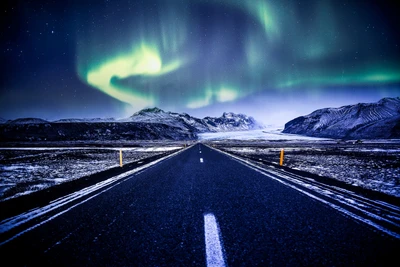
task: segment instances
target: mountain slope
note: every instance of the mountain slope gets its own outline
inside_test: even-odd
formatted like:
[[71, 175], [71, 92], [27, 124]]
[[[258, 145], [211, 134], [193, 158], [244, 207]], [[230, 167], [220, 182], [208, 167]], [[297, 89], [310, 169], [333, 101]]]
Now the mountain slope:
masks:
[[12, 120], [7, 122], [7, 123], [12, 124], [41, 124], [48, 123], [48, 121], [38, 118], [20, 118], [18, 119]]
[[144, 109], [134, 114], [130, 117], [126, 119], [120, 120], [123, 122], [135, 122], [148, 123], [152, 124], [155, 123], [159, 123], [171, 126], [180, 128], [180, 129], [189, 131], [194, 132], [201, 132], [205, 130], [199, 119], [192, 117], [187, 114], [181, 114], [177, 113], [167, 112], [155, 107], [156, 108], [150, 108]]
[[151, 124], [147, 123], [142, 123], [128, 122], [124, 123], [114, 122], [94, 122], [90, 123], [84, 122], [70, 122], [64, 123], [62, 122], [54, 123], [13, 124], [7, 123], [0, 125], [0, 140], [3, 141], [89, 141], [131, 140], [192, 140], [198, 138], [194, 133], [175, 127], [158, 123]]
[[308, 115], [299, 117], [286, 123], [283, 133], [287, 133], [298, 134], [317, 137], [342, 138], [347, 139], [357, 139], [361, 138], [365, 139], [382, 138], [400, 138], [400, 97], [395, 98], [384, 98], [375, 103], [361, 103], [354, 105], [350, 105], [337, 108], [326, 108], [317, 110]]
[[76, 123], [80, 122], [85, 123], [85, 122], [90, 123], [107, 122], [113, 122], [116, 120], [113, 118], [94, 118], [86, 119], [73, 118], [69, 119], [62, 119], [55, 121], [52, 122], [57, 123]]
[[156, 108], [151, 108], [147, 109], [144, 109], [134, 114], [134, 115], [122, 121], [153, 123], [161, 123], [199, 133], [208, 132], [234, 131], [243, 130], [259, 129], [263, 127], [255, 121], [254, 118], [241, 114], [237, 114], [230, 112], [229, 113], [225, 112], [222, 116], [217, 118], [211, 117], [206, 117], [203, 119], [196, 118], [184, 113], [183, 114], [171, 112], [164, 112], [163, 110]]
[[210, 130], [210, 131], [221, 132], [227, 131], [248, 130], [259, 129], [264, 128], [254, 120], [254, 118], [247, 116], [243, 114], [237, 114], [230, 112], [224, 112], [222, 117], [217, 118], [207, 117], [203, 119]]
[[0, 124], [0, 141], [45, 141], [96, 140], [193, 140], [197, 139], [197, 133], [221, 131], [232, 131], [253, 129], [260, 127], [253, 118], [242, 114], [224, 113], [222, 117], [218, 118], [207, 117], [203, 119], [196, 118], [184, 113], [165, 112], [157, 108], [148, 108], [140, 111], [126, 119], [117, 121], [113, 119], [66, 119], [50, 122], [41, 119], [29, 118], [5, 122]]

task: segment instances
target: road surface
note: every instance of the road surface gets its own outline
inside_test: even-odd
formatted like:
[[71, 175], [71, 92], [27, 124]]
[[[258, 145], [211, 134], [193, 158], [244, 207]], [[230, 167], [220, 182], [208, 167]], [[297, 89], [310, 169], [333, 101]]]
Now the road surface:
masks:
[[41, 266], [46, 265], [61, 266], [345, 266], [388, 265], [391, 260], [396, 260], [400, 243], [399, 239], [355, 219], [310, 196], [252, 169], [232, 158], [201, 144], [197, 144], [144, 170], [137, 172], [117, 181], [113, 181], [86, 194], [80, 193], [73, 201], [50, 208], [42, 207], [40, 215], [36, 210], [13, 219], [11, 225], [8, 220], [1, 222], [0, 256], [3, 262], [9, 262], [11, 266]]

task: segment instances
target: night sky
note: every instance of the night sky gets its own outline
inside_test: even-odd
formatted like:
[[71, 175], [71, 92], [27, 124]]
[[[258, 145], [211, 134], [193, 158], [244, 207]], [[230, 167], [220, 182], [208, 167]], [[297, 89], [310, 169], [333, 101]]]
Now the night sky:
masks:
[[383, 97], [400, 96], [400, 11], [395, 1], [354, 1], [334, 0], [330, 1], [244, 0], [210, 0], [76, 1], [6, 1], [1, 10], [1, 59], [0, 118], [9, 119], [24, 117], [39, 117], [50, 120], [63, 118], [126, 117], [143, 108], [156, 106], [168, 111], [185, 112], [198, 117], [219, 116], [225, 111], [245, 113], [267, 124], [283, 124], [294, 117], [307, 114], [318, 108], [333, 107], [361, 102], [374, 102]]

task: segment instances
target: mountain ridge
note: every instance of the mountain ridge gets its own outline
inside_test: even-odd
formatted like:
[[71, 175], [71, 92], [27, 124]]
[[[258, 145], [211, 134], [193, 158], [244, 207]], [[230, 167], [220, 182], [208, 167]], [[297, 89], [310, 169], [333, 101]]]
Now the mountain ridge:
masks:
[[116, 120], [112, 118], [76, 119], [64, 119], [53, 121], [49, 121], [38, 118], [22, 118], [14, 120], [10, 120], [0, 124], [0, 140], [5, 141], [44, 141], [87, 140], [197, 140], [197, 133], [225, 131], [233, 131], [257, 129], [263, 126], [258, 123], [251, 117], [241, 114], [236, 114], [232, 112], [224, 112], [222, 116], [217, 118], [209, 117], [202, 119], [197, 118], [185, 113], [166, 112], [156, 107], [141, 110], [126, 119]]
[[245, 130], [262, 129], [263, 125], [257, 122], [253, 117], [242, 114], [238, 114], [231, 112], [224, 112], [221, 117], [211, 117], [207, 116], [202, 119], [197, 118], [185, 113], [166, 112], [156, 107], [144, 109], [135, 113], [130, 117], [120, 121], [155, 123], [163, 123], [169, 125], [191, 130], [201, 133], [206, 132], [213, 132], [230, 131]]
[[304, 135], [316, 137], [322, 137], [348, 139], [368, 139], [381, 138], [385, 139], [394, 138], [400, 138], [400, 96], [393, 98], [384, 98], [374, 103], [360, 103], [352, 105], [348, 105], [337, 108], [327, 108], [319, 109], [307, 115], [298, 117], [286, 123], [283, 133], [287, 133]]

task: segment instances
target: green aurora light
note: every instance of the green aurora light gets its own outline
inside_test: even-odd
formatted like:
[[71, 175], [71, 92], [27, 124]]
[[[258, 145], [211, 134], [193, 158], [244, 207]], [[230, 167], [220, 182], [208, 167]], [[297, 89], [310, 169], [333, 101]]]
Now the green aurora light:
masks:
[[123, 32], [113, 32], [111, 26], [100, 31], [95, 28], [86, 29], [91, 34], [81, 35], [78, 47], [77, 69], [82, 80], [91, 86], [130, 106], [128, 112], [150, 106], [179, 106], [193, 109], [208, 106], [215, 103], [232, 102], [254, 93], [269, 90], [275, 90], [288, 93], [299, 87], [305, 88], [396, 83], [400, 82], [400, 66], [397, 55], [390, 54], [390, 49], [386, 51], [381, 40], [369, 40], [375, 36], [363, 31], [354, 38], [353, 33], [357, 27], [368, 22], [369, 17], [359, 17], [359, 25], [350, 25], [357, 19], [353, 18], [346, 22], [341, 19], [342, 9], [332, 1], [315, 1], [307, 7], [307, 16], [301, 15], [298, 8], [290, 1], [240, 0], [198, 1], [149, 1], [134, 14], [125, 13], [115, 17], [126, 25]]

